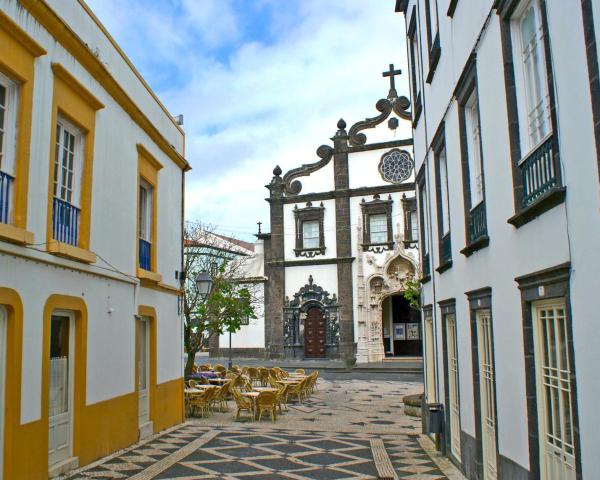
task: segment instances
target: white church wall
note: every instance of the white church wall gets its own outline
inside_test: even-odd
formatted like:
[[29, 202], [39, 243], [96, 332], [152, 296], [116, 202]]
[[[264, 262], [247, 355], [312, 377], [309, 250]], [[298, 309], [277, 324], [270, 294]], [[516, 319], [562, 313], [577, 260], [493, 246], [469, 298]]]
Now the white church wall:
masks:
[[[382, 156], [389, 152], [392, 148], [360, 152], [349, 154], [348, 164], [349, 170], [349, 178], [350, 188], [354, 188], [380, 186], [387, 183], [383, 180], [379, 171], [379, 166]], [[406, 150], [412, 156], [413, 154], [411, 145], [404, 147], [392, 147], [402, 150]], [[414, 181], [415, 176], [413, 171], [411, 175], [405, 182]]]
[[312, 275], [315, 284], [321, 287], [328, 292], [331, 296], [338, 293], [337, 286], [337, 267], [334, 263], [330, 265], [319, 265], [301, 266], [287, 267], [285, 273], [285, 296], [292, 300], [294, 294], [298, 292], [303, 286], [309, 283], [309, 276]]
[[[324, 255], [319, 255], [314, 258], [334, 258], [336, 255], [335, 222], [335, 200], [312, 201], [312, 206], [318, 206], [323, 202], [324, 210], [324, 219], [323, 223], [324, 233], [325, 251]], [[286, 260], [296, 260], [305, 258], [303, 257], [297, 257], [294, 251], [296, 244], [296, 230], [294, 209], [296, 206], [301, 209], [306, 207], [306, 202], [300, 202], [298, 203], [290, 203], [284, 205], [284, 252]]]
[[[301, 195], [306, 194], [320, 192], [325, 192], [333, 190], [335, 188], [334, 181], [333, 160], [332, 158], [327, 165], [307, 176], [299, 177], [298, 179], [302, 184], [302, 188], [300, 192]], [[307, 163], [318, 162], [320, 159], [315, 154], [314, 159], [310, 159]]]

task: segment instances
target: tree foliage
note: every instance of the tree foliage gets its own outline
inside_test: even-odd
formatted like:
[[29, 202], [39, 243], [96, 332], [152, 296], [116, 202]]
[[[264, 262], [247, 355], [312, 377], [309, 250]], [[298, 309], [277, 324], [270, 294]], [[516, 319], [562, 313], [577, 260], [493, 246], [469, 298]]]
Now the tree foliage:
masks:
[[[261, 302], [260, 291], [256, 284], [247, 281], [247, 266], [251, 259], [246, 250], [239, 247], [229, 239], [215, 234], [212, 227], [196, 223], [187, 223], [185, 233], [185, 265], [187, 276], [184, 292], [184, 346], [188, 357], [185, 370], [186, 377], [191, 373], [196, 354], [207, 348], [210, 340], [213, 336], [228, 332], [235, 333], [245, 319], [255, 319]], [[200, 295], [195, 283], [196, 276], [202, 272], [210, 273], [212, 280], [212, 289], [205, 300]]]
[[420, 308], [421, 284], [419, 280], [414, 276], [409, 276], [404, 279], [403, 284], [403, 296], [409, 303], [410, 307], [419, 310]]

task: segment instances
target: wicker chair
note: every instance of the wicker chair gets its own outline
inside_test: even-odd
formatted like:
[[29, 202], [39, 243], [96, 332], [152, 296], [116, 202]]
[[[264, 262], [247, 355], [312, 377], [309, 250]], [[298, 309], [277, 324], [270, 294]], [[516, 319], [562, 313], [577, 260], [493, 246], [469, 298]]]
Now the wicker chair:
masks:
[[209, 405], [210, 411], [214, 411], [214, 407], [217, 402], [219, 387], [215, 386], [208, 388], [205, 389], [205, 394], [207, 398], [206, 400]]
[[305, 384], [305, 380], [302, 380], [304, 381], [294, 384], [288, 384], [289, 386], [287, 394], [288, 398], [291, 397], [289, 396], [294, 397], [295, 396], [298, 402], [298, 403], [302, 404], [302, 398], [304, 394], [304, 390], [303, 388]]
[[198, 383], [202, 385], [208, 385], [209, 383], [208, 379], [206, 377], [200, 376], [198, 380]]
[[279, 385], [279, 389], [276, 393], [276, 399], [280, 414], [283, 414], [283, 411], [287, 411], [287, 399], [290, 386], [288, 383], [283, 385]]
[[248, 375], [251, 383], [254, 384], [258, 382], [258, 370], [254, 367], [248, 367], [247, 372]]
[[189, 394], [189, 407], [191, 415], [196, 415], [197, 411], [200, 410], [200, 416], [204, 416], [204, 414], [210, 412], [210, 399], [209, 390], [202, 392]]
[[222, 412], [228, 411], [228, 406], [227, 402], [230, 391], [230, 387], [233, 381], [231, 380], [228, 382], [224, 383], [221, 387], [217, 387], [216, 394], [214, 400], [215, 405], [219, 405], [219, 411]]
[[210, 364], [204, 364], [199, 366], [200, 371], [207, 371], [212, 370], [212, 368]]
[[300, 368], [299, 368], [295, 370], [295, 373], [302, 374], [302, 375], [305, 374], [305, 370]]
[[250, 398], [243, 397], [239, 391], [235, 388], [231, 388], [231, 392], [236, 404], [237, 408], [236, 421], [240, 421], [240, 413], [245, 412], [251, 413], [250, 414], [252, 421], [254, 421], [254, 404]]
[[224, 377], [227, 372], [227, 368], [222, 365], [218, 364], [216, 366], [215, 364], [214, 370], [219, 376]]
[[256, 400], [256, 407], [258, 411], [258, 420], [260, 421], [263, 411], [267, 411], [270, 412], [272, 421], [276, 421], [277, 395], [272, 392], [261, 392], [258, 396]]

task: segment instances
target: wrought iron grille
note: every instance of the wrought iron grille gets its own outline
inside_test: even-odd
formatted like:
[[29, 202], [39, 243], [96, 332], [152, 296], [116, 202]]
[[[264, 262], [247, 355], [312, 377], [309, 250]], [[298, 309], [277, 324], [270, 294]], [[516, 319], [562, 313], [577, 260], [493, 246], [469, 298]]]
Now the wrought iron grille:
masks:
[[55, 197], [53, 201], [53, 238], [60, 242], [67, 243], [74, 246], [78, 246], [79, 223], [80, 209], [60, 199]]
[[468, 244], [472, 244], [483, 237], [487, 236], [487, 231], [486, 210], [485, 201], [482, 201], [468, 213]]
[[554, 189], [558, 186], [557, 167], [558, 159], [555, 150], [554, 136], [551, 136], [523, 160], [519, 165], [522, 176], [523, 188], [523, 195], [522, 206], [526, 207], [532, 204], [542, 195]]
[[8, 174], [0, 171], [0, 223], [10, 223], [10, 208], [11, 192], [11, 188], [14, 178]]

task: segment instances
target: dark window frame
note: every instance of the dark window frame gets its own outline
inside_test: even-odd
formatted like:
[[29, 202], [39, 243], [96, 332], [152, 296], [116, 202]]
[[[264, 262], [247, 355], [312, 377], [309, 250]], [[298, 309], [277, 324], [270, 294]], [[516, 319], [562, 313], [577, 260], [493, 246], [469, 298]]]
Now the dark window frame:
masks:
[[[324, 226], [324, 211], [325, 209], [322, 202], [318, 207], [313, 206], [309, 200], [304, 208], [300, 208], [296, 205], [294, 208], [294, 212], [296, 229], [296, 241], [294, 250], [296, 257], [307, 257], [311, 258], [318, 255], [325, 255]], [[303, 231], [304, 223], [310, 221], [317, 221], [319, 225], [319, 247], [313, 248], [305, 248]]]
[[[379, 194], [375, 194], [372, 201], [366, 202], [364, 197], [361, 202], [361, 208], [363, 223], [363, 238], [362, 245], [363, 251], [369, 251], [379, 253], [389, 250], [393, 250], [394, 246], [393, 234], [392, 217], [393, 201], [390, 194], [387, 200], [381, 200]], [[386, 215], [387, 225], [387, 241], [375, 243], [371, 241], [370, 228], [370, 218], [375, 215]]]
[[409, 46], [408, 46], [411, 64], [411, 77], [413, 104], [413, 113], [412, 128], [415, 129], [420, 118], [422, 110], [421, 85], [417, 83], [417, 77], [420, 77], [421, 71], [417, 76], [417, 69], [421, 62], [422, 61], [417, 61], [419, 52], [414, 50], [414, 43], [417, 33], [417, 15], [416, 8], [413, 6], [409, 23], [408, 31]]
[[[420, 228], [420, 250], [419, 248], [421, 263], [421, 277], [420, 282], [424, 284], [431, 280], [431, 257], [428, 244], [426, 246], [427, 239], [425, 231], [427, 224], [424, 213], [423, 202], [427, 202], [427, 198], [423, 194], [426, 185], [425, 170], [426, 163], [424, 163], [416, 177], [416, 184], [418, 188], [417, 193], [418, 217]], [[425, 253], [426, 247], [427, 249], [427, 253]]]
[[[445, 133], [445, 122], [442, 122], [438, 128], [431, 145], [434, 159], [435, 175], [436, 205], [436, 210], [438, 237], [438, 246], [439, 264], [436, 270], [440, 274], [452, 267], [451, 221], [449, 204], [450, 194], [448, 180], [448, 157], [446, 148]], [[443, 229], [443, 213], [440, 171], [440, 153], [445, 152], [446, 162], [446, 188], [448, 199], [448, 204], [446, 205], [448, 222], [448, 233], [444, 234]]]
[[534, 342], [533, 311], [532, 306], [533, 302], [555, 298], [565, 298], [567, 332], [569, 337], [568, 348], [568, 354], [571, 360], [571, 384], [572, 398], [573, 432], [575, 455], [576, 479], [582, 479], [581, 450], [578, 405], [576, 365], [573, 339], [572, 318], [570, 294], [570, 281], [571, 267], [570, 262], [562, 264], [515, 278], [521, 295], [522, 320], [525, 370], [528, 424], [529, 455], [530, 471], [532, 478], [539, 478], [540, 474], [538, 409]]
[[[468, 257], [476, 251], [489, 246], [489, 239], [487, 225], [485, 185], [485, 174], [483, 158], [483, 144], [481, 132], [481, 119], [478, 93], [476, 53], [469, 57], [453, 94], [457, 98], [461, 156], [462, 178], [466, 246], [459, 252]], [[471, 194], [468, 137], [466, 117], [466, 103], [474, 93], [476, 97], [480, 129], [479, 138], [481, 172], [482, 180], [483, 200], [473, 209]]]
[[458, 0], [450, 0], [446, 15], [451, 18], [453, 18], [458, 2]]
[[[403, 209], [404, 221], [404, 239], [403, 241], [405, 248], [416, 248], [419, 238], [413, 238], [412, 233], [412, 220], [411, 216], [412, 212], [416, 212], [418, 219], [417, 205], [417, 197], [406, 197], [406, 194], [404, 193], [401, 200]], [[418, 220], [417, 221], [417, 230], [418, 228]]]
[[[550, 41], [545, 0], [539, 0], [542, 23], [543, 42], [552, 133], [547, 140], [532, 151], [527, 153], [526, 157], [522, 157], [518, 108], [516, 92], [517, 88], [513, 54], [513, 44], [511, 22], [515, 10], [523, 0], [499, 0], [497, 7], [497, 13], [500, 18], [500, 28], [504, 70], [511, 161], [513, 181], [514, 203], [515, 214], [506, 221], [518, 229], [547, 211], [564, 202], [566, 195], [566, 188], [563, 183], [560, 161], [560, 148], [558, 136], [558, 127]], [[553, 169], [555, 176], [555, 185], [526, 205], [524, 173], [521, 165], [528, 163], [526, 159], [534, 161], [536, 156], [541, 157], [548, 149], [551, 153]]]
[[471, 349], [472, 367], [475, 428], [477, 441], [475, 454], [476, 458], [477, 478], [483, 478], [483, 446], [481, 416], [481, 400], [479, 370], [479, 351], [478, 347], [477, 310], [486, 309], [490, 310], [491, 326], [492, 352], [494, 371], [494, 409], [496, 421], [495, 435], [496, 437], [496, 471], [500, 473], [500, 460], [501, 456], [499, 451], [498, 434], [498, 423], [496, 367], [495, 342], [493, 330], [494, 318], [492, 307], [492, 291], [491, 287], [486, 287], [464, 293], [467, 297], [469, 305], [469, 312], [471, 331]]
[[[429, 71], [426, 79], [426, 83], [431, 84], [441, 55], [441, 50], [439, 32], [439, 12], [437, 4], [437, 0], [425, 0], [426, 21], [427, 33], [428, 49], [429, 53], [428, 57], [429, 61]], [[431, 17], [431, 2], [434, 2], [434, 7], [436, 10], [436, 25], [435, 37], [433, 37]]]
[[[456, 319], [456, 298], [451, 298], [437, 302], [440, 310], [442, 337], [442, 350], [443, 362], [444, 384], [445, 420], [447, 426], [445, 438], [445, 445], [448, 456], [455, 464], [462, 465], [462, 458], [455, 458], [452, 453], [451, 442], [451, 433], [450, 428], [451, 420], [450, 403], [449, 380], [448, 343], [446, 324], [448, 314], [454, 314], [457, 331], [457, 341], [459, 337], [458, 332], [458, 322]], [[461, 404], [460, 395], [460, 369], [457, 368], [457, 374], [459, 381], [457, 394], [459, 405]], [[459, 432], [462, 432], [461, 426], [462, 422], [459, 407]], [[461, 457], [463, 450], [461, 447]]]

